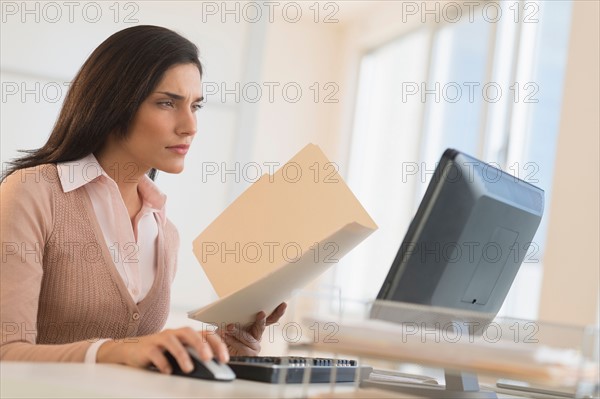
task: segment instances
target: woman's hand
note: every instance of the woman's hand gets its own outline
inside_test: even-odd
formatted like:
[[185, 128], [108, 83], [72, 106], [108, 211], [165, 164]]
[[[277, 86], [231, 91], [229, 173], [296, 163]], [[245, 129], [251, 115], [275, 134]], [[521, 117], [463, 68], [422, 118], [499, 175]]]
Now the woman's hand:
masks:
[[242, 329], [234, 324], [227, 325], [225, 329], [218, 330], [218, 333], [226, 344], [230, 355], [235, 356], [257, 356], [261, 350], [260, 341], [266, 326], [276, 323], [283, 315], [287, 307], [287, 303], [282, 303], [267, 317], [264, 311], [258, 313], [254, 322]]
[[177, 361], [181, 369], [185, 372], [191, 372], [194, 368], [185, 346], [194, 348], [202, 360], [207, 361], [214, 357], [223, 362], [229, 362], [229, 356], [227, 347], [220, 337], [212, 331], [196, 331], [191, 328], [187, 327], [171, 330], [165, 330], [156, 334], [125, 339], [121, 341], [108, 341], [101, 345], [97, 353], [97, 363], [117, 363], [142, 368], [146, 368], [152, 364], [158, 368], [160, 372], [169, 374], [173, 371], [163, 352], [169, 351]]

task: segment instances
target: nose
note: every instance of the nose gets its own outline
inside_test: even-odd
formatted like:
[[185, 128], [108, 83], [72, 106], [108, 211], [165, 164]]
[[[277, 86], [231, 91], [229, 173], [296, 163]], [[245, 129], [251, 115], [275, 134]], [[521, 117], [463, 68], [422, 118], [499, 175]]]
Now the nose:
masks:
[[176, 133], [180, 135], [195, 135], [197, 131], [197, 125], [196, 114], [190, 109], [186, 110], [182, 110], [179, 115]]

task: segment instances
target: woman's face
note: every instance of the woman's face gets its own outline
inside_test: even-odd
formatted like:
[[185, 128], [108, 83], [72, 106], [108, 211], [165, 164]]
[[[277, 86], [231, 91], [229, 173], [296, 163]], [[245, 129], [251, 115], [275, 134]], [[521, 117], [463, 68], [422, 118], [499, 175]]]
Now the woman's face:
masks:
[[144, 171], [154, 168], [169, 173], [180, 173], [184, 167], [184, 159], [197, 131], [196, 111], [201, 107], [202, 98], [201, 77], [197, 66], [193, 64], [179, 64], [168, 69], [154, 91], [145, 100], [140, 106], [132, 122], [127, 136], [122, 145], [122, 149], [129, 153], [129, 157]]

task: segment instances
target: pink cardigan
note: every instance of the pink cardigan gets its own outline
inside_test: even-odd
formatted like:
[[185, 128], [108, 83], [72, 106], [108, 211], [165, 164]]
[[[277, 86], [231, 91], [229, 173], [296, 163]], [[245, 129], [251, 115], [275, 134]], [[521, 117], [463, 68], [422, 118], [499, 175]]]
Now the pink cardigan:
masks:
[[148, 295], [138, 305], [134, 302], [113, 262], [88, 195], [83, 186], [65, 194], [61, 188], [58, 172], [55, 164], [45, 164], [32, 168], [22, 169], [8, 176], [0, 187], [0, 235], [2, 243], [2, 256], [0, 274], [0, 320], [2, 328], [0, 347], [0, 360], [56, 361], [83, 361], [88, 347], [99, 338], [112, 338], [116, 339], [146, 335], [160, 331], [165, 324], [169, 309], [170, 286], [176, 267], [179, 238], [176, 228], [168, 219], [163, 230], [159, 231], [157, 275]]

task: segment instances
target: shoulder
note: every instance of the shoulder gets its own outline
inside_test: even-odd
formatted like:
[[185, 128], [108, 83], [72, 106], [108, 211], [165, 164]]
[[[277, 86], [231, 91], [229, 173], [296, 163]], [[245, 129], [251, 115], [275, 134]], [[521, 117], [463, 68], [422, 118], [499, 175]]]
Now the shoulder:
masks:
[[54, 221], [56, 192], [61, 189], [55, 164], [43, 164], [38, 166], [17, 170], [5, 178], [1, 184], [0, 191], [0, 207], [2, 236], [6, 235], [19, 240], [35, 239], [39, 242], [48, 238], [53, 230]]
[[60, 179], [56, 164], [47, 163], [32, 167], [17, 170], [5, 178], [0, 187], [3, 201], [15, 196], [21, 200], [28, 199], [38, 201], [44, 201], [53, 196], [53, 192], [57, 189], [60, 189]]

